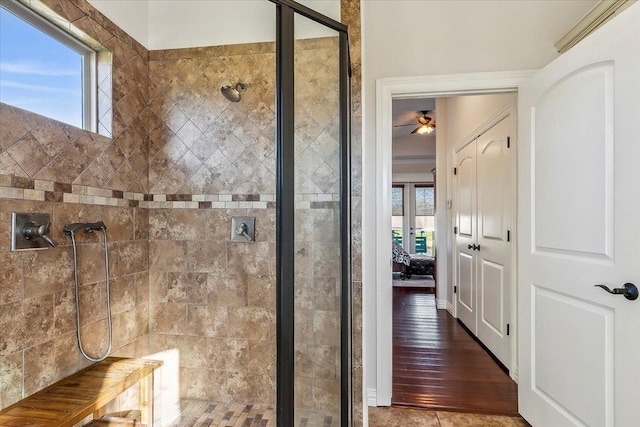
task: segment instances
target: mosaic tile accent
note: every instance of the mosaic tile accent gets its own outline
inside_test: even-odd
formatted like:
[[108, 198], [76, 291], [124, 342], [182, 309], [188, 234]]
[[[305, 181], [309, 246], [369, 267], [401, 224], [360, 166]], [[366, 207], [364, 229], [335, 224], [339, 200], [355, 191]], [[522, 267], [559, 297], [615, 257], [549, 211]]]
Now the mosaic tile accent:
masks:
[[276, 425], [275, 408], [263, 405], [245, 405], [193, 400], [182, 400], [180, 405], [181, 413], [179, 421], [174, 422], [170, 427], [199, 427], [225, 425], [225, 426], [260, 427], [271, 427]]
[[[246, 405], [185, 399], [180, 402], [181, 415], [179, 420], [173, 423], [170, 427], [198, 427], [221, 426], [248, 427], [271, 427], [276, 425], [276, 416], [274, 407], [262, 405]], [[298, 411], [295, 415], [294, 426], [299, 427], [328, 427], [340, 425], [340, 420], [327, 415], [305, 411]]]
[[[67, 203], [112, 206], [124, 206], [157, 209], [173, 208], [178, 209], [233, 209], [237, 208], [260, 209], [275, 209], [275, 195], [271, 194], [147, 194], [80, 185], [26, 178], [13, 175], [0, 175], [0, 199], [9, 199], [63, 202]], [[296, 209], [339, 209], [339, 194], [321, 194], [296, 194]]]

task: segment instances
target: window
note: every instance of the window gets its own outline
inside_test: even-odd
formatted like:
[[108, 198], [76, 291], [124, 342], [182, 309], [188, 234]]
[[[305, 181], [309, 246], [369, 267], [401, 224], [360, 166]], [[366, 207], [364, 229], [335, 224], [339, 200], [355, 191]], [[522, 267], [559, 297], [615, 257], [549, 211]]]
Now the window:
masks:
[[0, 101], [27, 110], [82, 128], [93, 131], [97, 130], [96, 110], [95, 51], [31, 10], [12, 0], [1, 0], [0, 5]]
[[403, 244], [404, 200], [404, 186], [392, 186], [392, 237], [395, 242], [402, 246]]
[[434, 186], [420, 185], [416, 184], [415, 188], [415, 253], [425, 253], [432, 256], [435, 254], [434, 245], [435, 219]]

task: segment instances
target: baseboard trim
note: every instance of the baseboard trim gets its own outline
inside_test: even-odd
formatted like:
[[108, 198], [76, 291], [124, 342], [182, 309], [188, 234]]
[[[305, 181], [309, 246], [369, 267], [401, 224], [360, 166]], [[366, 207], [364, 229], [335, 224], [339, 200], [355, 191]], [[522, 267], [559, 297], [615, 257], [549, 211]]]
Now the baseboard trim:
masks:
[[447, 309], [448, 304], [447, 300], [441, 299], [437, 299], [436, 304], [437, 309]]
[[451, 314], [451, 316], [455, 317], [454, 312], [454, 308], [452, 303], [448, 301], [446, 303], [446, 307], [447, 311]]
[[373, 407], [377, 406], [377, 394], [376, 389], [371, 388], [367, 388], [367, 402], [368, 406], [373, 406]]

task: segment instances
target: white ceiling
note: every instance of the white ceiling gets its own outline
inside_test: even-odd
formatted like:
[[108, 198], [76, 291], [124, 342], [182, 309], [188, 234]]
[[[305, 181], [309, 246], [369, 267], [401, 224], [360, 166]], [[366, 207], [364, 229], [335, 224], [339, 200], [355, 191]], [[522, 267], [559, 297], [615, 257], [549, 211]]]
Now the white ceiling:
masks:
[[[275, 5], [267, 0], [87, 0], [95, 7], [139, 42], [149, 49], [154, 50], [273, 41], [275, 37]], [[323, 37], [337, 34], [303, 17], [296, 17], [296, 37], [301, 38]], [[340, 0], [297, 0], [301, 3], [336, 20], [340, 20]]]
[[[417, 117], [421, 115], [420, 111], [430, 110], [428, 116], [437, 121], [435, 107], [435, 99], [432, 98], [428, 99], [416, 99], [394, 100], [392, 104], [392, 117], [393, 129], [392, 154], [395, 162], [407, 163], [413, 160], [417, 162], [432, 161], [435, 159], [436, 147], [435, 143], [436, 139], [436, 132], [422, 135], [417, 133], [412, 135], [411, 132], [419, 125]], [[408, 124], [411, 126], [400, 126]]]

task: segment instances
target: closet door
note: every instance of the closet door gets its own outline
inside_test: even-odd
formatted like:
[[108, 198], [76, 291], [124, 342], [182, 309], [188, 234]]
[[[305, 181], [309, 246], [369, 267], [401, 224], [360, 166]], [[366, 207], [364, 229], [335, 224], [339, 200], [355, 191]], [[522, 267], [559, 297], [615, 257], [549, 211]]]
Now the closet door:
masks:
[[476, 272], [474, 256], [476, 252], [473, 248], [476, 243], [477, 233], [476, 206], [476, 142], [473, 141], [457, 152], [455, 157], [456, 171], [455, 181], [456, 221], [458, 232], [456, 236], [456, 261], [457, 311], [458, 318], [475, 334], [477, 329], [476, 324]]
[[511, 249], [508, 239], [511, 217], [511, 156], [508, 141], [512, 120], [509, 115], [475, 140], [477, 147], [476, 165], [477, 169], [477, 242], [479, 247], [475, 252], [477, 270], [477, 336], [505, 366], [510, 366], [510, 341], [507, 335], [507, 325], [510, 321], [511, 299]]

